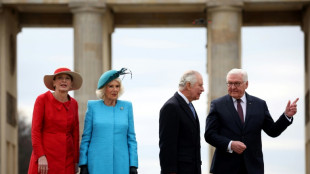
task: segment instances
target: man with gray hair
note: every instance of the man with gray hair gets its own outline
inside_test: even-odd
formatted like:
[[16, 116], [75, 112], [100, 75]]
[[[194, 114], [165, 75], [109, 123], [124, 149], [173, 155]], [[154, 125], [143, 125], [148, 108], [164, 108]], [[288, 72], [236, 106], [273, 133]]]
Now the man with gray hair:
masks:
[[159, 155], [161, 168], [161, 174], [201, 174], [201, 166], [200, 143], [200, 126], [198, 116], [191, 102], [195, 100], [198, 100], [201, 94], [204, 90], [203, 85], [203, 80], [201, 75], [199, 72], [191, 70], [184, 73], [179, 82], [179, 89], [163, 106], [160, 111], [159, 126], [159, 143], [160, 151]]
[[207, 142], [216, 148], [211, 165], [210, 173], [217, 174], [264, 174], [264, 168], [262, 148], [261, 131], [263, 130], [268, 135], [272, 137], [278, 137], [293, 121], [293, 117], [297, 111], [297, 104], [298, 98], [293, 102], [288, 101], [287, 105], [284, 111], [275, 123], [269, 112], [266, 102], [245, 92], [248, 86], [248, 80], [247, 71], [240, 69], [233, 69], [227, 73], [226, 81], [228, 94], [212, 101], [211, 104], [209, 113], [206, 120], [206, 128], [204, 136]]

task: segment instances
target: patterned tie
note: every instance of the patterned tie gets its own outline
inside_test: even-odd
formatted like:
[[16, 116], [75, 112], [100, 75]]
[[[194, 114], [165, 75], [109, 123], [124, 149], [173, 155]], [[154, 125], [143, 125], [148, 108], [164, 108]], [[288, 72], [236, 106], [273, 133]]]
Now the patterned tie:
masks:
[[196, 119], [195, 112], [195, 110], [192, 104], [193, 103], [190, 103], [188, 104], [192, 112], [195, 119]]
[[237, 110], [242, 123], [244, 123], [244, 118], [243, 111], [242, 107], [240, 103], [242, 100], [241, 99], [237, 99]]

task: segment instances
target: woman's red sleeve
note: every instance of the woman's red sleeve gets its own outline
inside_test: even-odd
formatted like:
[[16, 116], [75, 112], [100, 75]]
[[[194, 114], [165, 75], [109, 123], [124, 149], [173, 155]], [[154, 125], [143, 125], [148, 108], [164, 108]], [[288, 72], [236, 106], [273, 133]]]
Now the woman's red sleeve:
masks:
[[32, 124], [31, 134], [33, 151], [36, 160], [40, 157], [44, 155], [45, 155], [43, 148], [42, 139], [42, 133], [44, 118], [44, 109], [45, 105], [44, 98], [43, 96], [39, 96], [36, 100], [34, 107], [33, 113]]

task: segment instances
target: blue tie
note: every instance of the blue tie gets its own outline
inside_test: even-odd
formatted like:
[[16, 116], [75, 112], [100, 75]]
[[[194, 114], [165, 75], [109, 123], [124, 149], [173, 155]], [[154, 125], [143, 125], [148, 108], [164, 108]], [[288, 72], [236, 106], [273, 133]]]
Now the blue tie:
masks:
[[195, 119], [196, 119], [195, 112], [195, 110], [192, 104], [193, 103], [190, 103], [188, 104], [192, 112]]

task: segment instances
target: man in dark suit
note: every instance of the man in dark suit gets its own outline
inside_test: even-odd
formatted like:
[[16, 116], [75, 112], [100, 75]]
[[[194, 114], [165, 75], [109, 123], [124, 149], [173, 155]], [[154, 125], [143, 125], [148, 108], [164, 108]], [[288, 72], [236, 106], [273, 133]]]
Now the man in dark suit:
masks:
[[181, 78], [179, 84], [179, 89], [163, 106], [160, 111], [159, 126], [159, 143], [160, 151], [159, 158], [160, 156], [161, 174], [201, 174], [201, 166], [200, 143], [200, 126], [198, 116], [191, 102], [194, 100], [198, 100], [201, 94], [204, 90], [202, 76], [196, 71], [187, 71]]
[[246, 71], [239, 69], [232, 69], [227, 75], [226, 79], [228, 88], [228, 95], [216, 99], [211, 102], [210, 110], [206, 121], [205, 140], [210, 144], [216, 148], [212, 162], [210, 172], [214, 174], [264, 174], [264, 168], [261, 137], [261, 130], [271, 137], [277, 137], [293, 122], [293, 116], [297, 111], [297, 104], [298, 98], [292, 103], [289, 101], [283, 113], [276, 122], [272, 119], [265, 101], [256, 97], [252, 96], [245, 92], [248, 86], [248, 80]]

